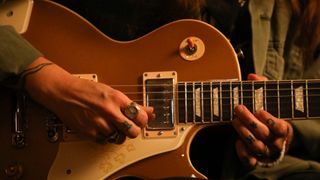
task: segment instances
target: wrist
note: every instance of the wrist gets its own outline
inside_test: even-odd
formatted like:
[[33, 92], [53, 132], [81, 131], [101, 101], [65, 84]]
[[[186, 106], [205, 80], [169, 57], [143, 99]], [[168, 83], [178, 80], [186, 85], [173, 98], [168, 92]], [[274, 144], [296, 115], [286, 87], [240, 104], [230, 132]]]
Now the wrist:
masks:
[[[23, 83], [23, 87], [34, 100], [41, 104], [48, 106], [54, 101], [54, 97], [59, 96], [63, 90], [67, 87], [68, 82], [71, 76], [70, 74], [58, 66], [54, 64], [45, 58], [44, 57], [40, 57], [31, 64], [28, 67], [24, 72], [31, 72], [26, 75], [21, 77]], [[36, 71], [28, 71], [33, 69], [36, 69]]]

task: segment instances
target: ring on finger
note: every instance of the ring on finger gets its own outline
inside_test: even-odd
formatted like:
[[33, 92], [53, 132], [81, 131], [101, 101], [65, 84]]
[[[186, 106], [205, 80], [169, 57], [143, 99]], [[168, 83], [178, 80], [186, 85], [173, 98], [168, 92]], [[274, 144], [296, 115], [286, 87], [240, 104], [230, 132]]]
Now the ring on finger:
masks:
[[140, 110], [140, 109], [139, 105], [135, 102], [131, 102], [124, 110], [124, 112], [125, 116], [132, 120], [136, 118]]
[[120, 144], [124, 142], [126, 136], [122, 133], [118, 131], [114, 131], [112, 134], [107, 137], [107, 142], [115, 144]]
[[122, 129], [120, 130], [127, 131], [132, 127], [132, 123], [131, 125], [128, 121], [123, 121], [125, 122], [121, 123], [120, 127]]
[[252, 144], [256, 141], [255, 140], [254, 136], [250, 134], [251, 135], [249, 135], [246, 137], [245, 138], [246, 142], [251, 145]]

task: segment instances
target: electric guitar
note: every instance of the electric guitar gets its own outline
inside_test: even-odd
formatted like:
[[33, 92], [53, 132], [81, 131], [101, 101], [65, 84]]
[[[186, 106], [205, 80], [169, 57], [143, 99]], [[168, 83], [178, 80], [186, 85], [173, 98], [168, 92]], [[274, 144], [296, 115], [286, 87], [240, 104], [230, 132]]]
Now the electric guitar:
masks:
[[1, 179], [12, 178], [39, 179], [117, 179], [129, 176], [147, 179], [173, 177], [190, 177], [207, 178], [204, 174], [198, 171], [191, 162], [189, 148], [196, 134], [203, 129], [230, 122], [233, 118], [233, 108], [239, 104], [244, 104], [253, 112], [263, 108], [279, 118], [300, 119], [320, 117], [319, 80], [279, 81], [256, 82], [242, 81], [236, 55], [228, 40], [218, 31], [208, 24], [194, 20], [182, 20], [170, 23], [136, 40], [123, 42], [113, 40], [103, 34], [82, 17], [62, 6], [50, 1], [36, 1], [33, 10], [28, 30], [23, 36], [28, 40], [48, 58], [72, 73], [84, 78], [105, 83], [120, 90], [139, 103], [155, 107], [156, 119], [147, 126], [136, 139], [128, 139], [122, 144], [98, 144], [84, 139], [63, 124], [50, 112], [26, 98], [14, 98], [14, 93], [2, 87], [0, 106], [1, 119], [0, 136], [1, 143], [0, 154]]

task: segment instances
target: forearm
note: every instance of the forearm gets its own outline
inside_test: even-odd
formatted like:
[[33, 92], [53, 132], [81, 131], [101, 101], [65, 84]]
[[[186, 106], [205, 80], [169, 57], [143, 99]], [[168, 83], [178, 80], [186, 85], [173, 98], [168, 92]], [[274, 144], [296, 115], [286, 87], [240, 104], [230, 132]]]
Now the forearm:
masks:
[[65, 99], [70, 92], [68, 90], [73, 82], [73, 76], [69, 73], [60, 67], [43, 57], [39, 57], [27, 67], [22, 76], [20, 80], [23, 87], [34, 100], [43, 105], [53, 110], [57, 108], [56, 106], [60, 102], [56, 102]]

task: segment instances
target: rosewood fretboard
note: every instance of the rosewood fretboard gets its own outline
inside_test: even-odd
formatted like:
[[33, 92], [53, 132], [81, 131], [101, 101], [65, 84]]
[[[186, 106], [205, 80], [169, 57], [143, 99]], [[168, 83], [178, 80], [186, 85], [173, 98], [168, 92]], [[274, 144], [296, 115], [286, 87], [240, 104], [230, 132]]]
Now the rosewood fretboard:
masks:
[[286, 119], [291, 119], [320, 118], [320, 80], [296, 80], [292, 81], [223, 81], [201, 82], [187, 82], [179, 83], [177, 88], [178, 92], [178, 99], [179, 123], [211, 123], [232, 120], [234, 115], [234, 107], [240, 104], [246, 105], [253, 113], [261, 109], [263, 109], [269, 112], [276, 117]]

